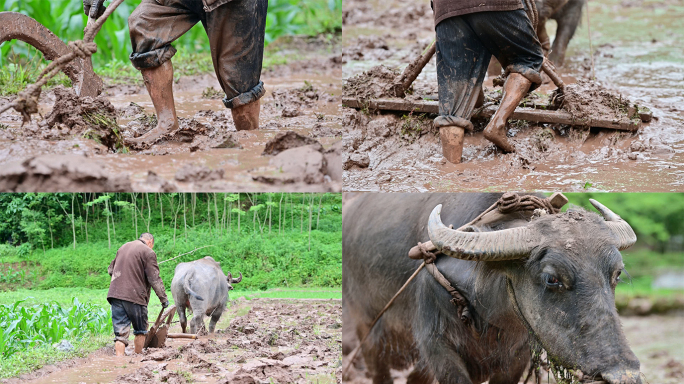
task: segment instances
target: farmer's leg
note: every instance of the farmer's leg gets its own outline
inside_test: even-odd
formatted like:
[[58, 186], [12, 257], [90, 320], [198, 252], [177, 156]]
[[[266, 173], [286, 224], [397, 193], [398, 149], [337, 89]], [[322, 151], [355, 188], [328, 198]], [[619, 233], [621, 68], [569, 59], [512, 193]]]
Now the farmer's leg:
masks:
[[128, 344], [128, 339], [130, 332], [131, 322], [128, 316], [121, 300], [115, 299], [110, 299], [112, 315], [112, 323], [115, 336], [115, 348], [117, 356], [125, 356], [125, 348]]
[[263, 56], [266, 16], [268, 0], [234, 0], [206, 14], [206, 28], [209, 38], [215, 71], [226, 97], [223, 101], [225, 106], [231, 110], [237, 130], [249, 130], [258, 129], [260, 107], [259, 100], [265, 93], [263, 84], [260, 80]]
[[467, 15], [463, 18], [467, 23], [477, 34], [481, 42], [499, 61], [505, 69], [508, 76], [504, 86], [504, 90], [500, 106], [490, 121], [484, 132], [485, 137], [494, 143], [505, 152], [514, 152], [515, 148], [509, 143], [506, 137], [506, 127], [508, 119], [527, 92], [533, 90], [541, 84], [540, 70], [543, 62], [543, 51], [535, 31], [524, 9], [512, 11], [475, 13]]
[[145, 339], [148, 332], [148, 319], [147, 306], [140, 305], [132, 302], [123, 301], [123, 305], [130, 320], [133, 326], [135, 338], [134, 339], [135, 353], [141, 353], [143, 348]]
[[144, 0], [129, 17], [129, 27], [133, 50], [130, 59], [133, 65], [141, 71], [146, 87], [154, 105], [158, 121], [158, 125], [150, 131], [138, 138], [128, 140], [129, 144], [138, 148], [143, 148], [152, 144], [166, 133], [176, 129], [178, 125], [173, 96], [173, 67], [171, 61], [177, 50], [170, 44], [181, 36], [200, 20], [197, 10], [201, 11], [201, 1], [195, 0], [200, 5], [199, 9], [193, 9], [185, 4], [193, 5], [193, 1], [171, 0], [164, 0], [162, 5], [155, 0]]
[[464, 129], [472, 130], [472, 123], [469, 121], [474, 107], [477, 101], [488, 66], [491, 55], [480, 43], [479, 39], [464, 21], [460, 15], [442, 21], [436, 26], [437, 46], [437, 69], [439, 100], [439, 116], [434, 120], [435, 127], [439, 129], [442, 142], [444, 156], [452, 163], [459, 163], [461, 159]]

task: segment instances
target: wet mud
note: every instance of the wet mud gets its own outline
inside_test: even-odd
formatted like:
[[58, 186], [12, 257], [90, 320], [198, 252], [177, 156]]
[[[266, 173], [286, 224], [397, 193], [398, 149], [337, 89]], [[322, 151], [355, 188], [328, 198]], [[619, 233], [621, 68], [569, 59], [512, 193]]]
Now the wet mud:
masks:
[[[684, 340], [680, 332], [684, 322], [684, 313], [670, 315], [654, 315], [642, 317], [631, 316], [621, 317], [624, 332], [631, 348], [641, 363], [642, 380], [652, 384], [680, 384], [684, 378], [684, 351], [680, 346]], [[367, 370], [360, 352], [356, 357], [354, 365], [350, 368], [349, 379], [343, 382], [353, 384], [371, 384], [372, 380], [367, 374]], [[358, 344], [358, 340], [355, 335], [355, 331], [345, 315], [344, 319], [343, 340], [343, 359], [345, 366], [348, 362], [349, 354]], [[412, 367], [405, 370], [389, 370], [395, 383], [405, 384]], [[542, 375], [542, 382], [557, 383], [552, 376]]]
[[[682, 8], [666, 4], [632, 3], [626, 8], [618, 1], [611, 1], [609, 5], [591, 6], [598, 25], [591, 28], [596, 41], [611, 38], [611, 42], [594, 46], [595, 82], [591, 82], [592, 71], [585, 26], [579, 29], [569, 47], [566, 65], [559, 70], [567, 87], [565, 104], [558, 98], [559, 105], [579, 119], [588, 116], [626, 122], [632, 121], [644, 106], [653, 113], [653, 119], [637, 132], [514, 121], [509, 122], [509, 140], [516, 148], [516, 153], [504, 154], [481, 134], [488, 121], [474, 120], [475, 130], [465, 134], [462, 164], [451, 164], [442, 157], [439, 138], [432, 124], [433, 115], [346, 109], [344, 113], [344, 191], [422, 191], [543, 190], [562, 189], [568, 191], [679, 191], [684, 183], [684, 86], [679, 75], [684, 70], [680, 55], [675, 47], [678, 36], [669, 21], [660, 20], [662, 12], [645, 19], [638, 17], [655, 7], [670, 13], [668, 19], [684, 15]], [[387, 82], [425, 49], [434, 38], [433, 13], [429, 8], [406, 0], [376, 1], [349, 0], [344, 3], [343, 75], [345, 82], [343, 94], [361, 99], [388, 96]], [[437, 100], [436, 66], [434, 57], [415, 81], [407, 100]], [[528, 97], [529, 102], [545, 104], [552, 100], [555, 88], [548, 78], [545, 83]], [[616, 29], [615, 13], [624, 14], [623, 21], [634, 23], [634, 36], [627, 38], [623, 29]], [[501, 87], [493, 87], [494, 75], [485, 80], [486, 93], [495, 99], [501, 95]], [[638, 41], [648, 33], [664, 37], [655, 43]]]
[[[216, 333], [195, 340], [181, 339], [167, 339], [165, 348], [146, 349], [141, 355], [131, 354], [132, 344], [127, 349], [127, 357], [115, 357], [113, 348], [109, 347], [94, 353], [86, 359], [78, 359], [48, 367], [15, 379], [3, 380], [5, 384], [84, 383], [113, 382], [118, 383], [255, 383], [340, 383], [342, 347], [341, 301], [334, 300], [255, 299], [250, 301], [241, 300], [234, 302], [218, 324]], [[172, 325], [170, 332], [180, 332], [180, 325]]]
[[[293, 131], [314, 141], [321, 147], [321, 153], [330, 150], [341, 138], [341, 49], [337, 38], [330, 41], [317, 38], [294, 38], [276, 42], [277, 48], [288, 59], [288, 63], [272, 67], [261, 75], [268, 93], [261, 99], [260, 130], [237, 132], [230, 112], [215, 95], [220, 86], [213, 74], [180, 78], [174, 82], [174, 93], [180, 128], [166, 135], [153, 145], [137, 148], [126, 145], [126, 139], [140, 136], [157, 125], [153, 107], [145, 88], [131, 84], [107, 87], [100, 98], [79, 100], [70, 89], [57, 88], [43, 92], [39, 107], [44, 119], [36, 116], [33, 123], [22, 128], [20, 115], [11, 110], [0, 115], [0, 164], [21, 163], [42, 155], [74, 155], [85, 156], [107, 175], [128, 175], [128, 190], [145, 191], [209, 191], [224, 190], [247, 191], [302, 191], [321, 192], [341, 190], [341, 175], [337, 172], [328, 172], [324, 163], [321, 168], [325, 173], [314, 182], [303, 173], [292, 179], [283, 187], [262, 178], [264, 170], [277, 172], [271, 156], [262, 155], [266, 144], [280, 132]], [[177, 172], [186, 165], [206, 168], [220, 176], [209, 180], [202, 177], [177, 177]], [[44, 185], [51, 190], [60, 188], [59, 184], [51, 186], [47, 179]], [[32, 179], [27, 173], [19, 178]]]

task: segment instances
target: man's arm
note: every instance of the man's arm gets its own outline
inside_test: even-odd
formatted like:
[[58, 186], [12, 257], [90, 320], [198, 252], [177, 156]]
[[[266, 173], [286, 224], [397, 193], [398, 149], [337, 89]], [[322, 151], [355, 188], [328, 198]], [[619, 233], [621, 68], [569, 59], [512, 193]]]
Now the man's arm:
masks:
[[113, 272], [116, 260], [118, 256], [118, 250], [117, 253], [115, 257], [110, 264], [108, 268], [108, 273], [111, 277], [113, 274]]
[[146, 254], [145, 263], [145, 272], [148, 283], [153, 288], [161, 303], [163, 307], [168, 307], [168, 299], [165, 292], [165, 288], [162, 280], [160, 276], [156, 255], [152, 250]]

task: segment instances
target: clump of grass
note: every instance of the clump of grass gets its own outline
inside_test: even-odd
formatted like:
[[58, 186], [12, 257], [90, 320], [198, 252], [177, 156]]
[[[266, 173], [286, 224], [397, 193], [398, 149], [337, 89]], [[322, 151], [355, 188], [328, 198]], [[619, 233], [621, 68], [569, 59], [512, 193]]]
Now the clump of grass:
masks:
[[221, 99], [225, 96], [221, 90], [218, 90], [213, 87], [207, 87], [202, 93], [202, 98], [207, 99]]
[[305, 80], [304, 83], [304, 85], [298, 89], [299, 91], [304, 93], [309, 92], [314, 92], [315, 90], [314, 86], [309, 82]]
[[401, 134], [403, 138], [411, 143], [415, 142], [421, 135], [425, 133], [425, 127], [429, 124], [428, 119], [426, 114], [414, 115], [412, 111], [410, 114], [402, 116]]
[[100, 113], [89, 113], [85, 112], [82, 117], [92, 128], [87, 130], [82, 134], [86, 138], [91, 139], [108, 147], [109, 148], [121, 153], [127, 153], [128, 149], [125, 144], [118, 125], [115, 118], [106, 114]]

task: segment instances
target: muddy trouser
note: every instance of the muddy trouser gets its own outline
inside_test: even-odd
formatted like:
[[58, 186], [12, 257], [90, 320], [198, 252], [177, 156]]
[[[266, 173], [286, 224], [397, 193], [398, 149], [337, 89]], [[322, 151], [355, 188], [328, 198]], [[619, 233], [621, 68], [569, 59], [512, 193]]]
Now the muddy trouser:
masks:
[[147, 306], [140, 305], [135, 303], [123, 300], [111, 298], [109, 301], [111, 305], [113, 328], [115, 336], [115, 341], [122, 341], [127, 347], [131, 324], [134, 330], [134, 335], [143, 335], [147, 334], [148, 324], [148, 319]]
[[268, 0], [233, 0], [209, 12], [204, 12], [202, 0], [143, 0], [129, 17], [129, 27], [133, 50], [130, 60], [137, 69], [153, 68], [159, 66], [173, 57], [177, 50], [170, 44], [183, 35], [197, 23], [201, 21], [208, 35], [212, 58], [216, 74], [226, 97], [223, 101], [227, 108], [235, 108], [257, 100], [266, 93], [260, 79], [263, 57], [266, 16]]
[[542, 82], [540, 72], [543, 60], [543, 52], [535, 31], [523, 8], [515, 11], [499, 11], [481, 12], [452, 17], [441, 21], [436, 27], [437, 40], [436, 45], [439, 106], [439, 115], [434, 122], [436, 127], [456, 126], [472, 130], [471, 115], [478, 98], [492, 55], [496, 57], [508, 74], [512, 72], [521, 74], [532, 82], [531, 91], [538, 87]]

